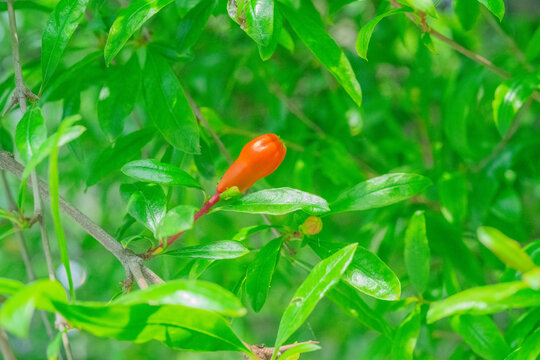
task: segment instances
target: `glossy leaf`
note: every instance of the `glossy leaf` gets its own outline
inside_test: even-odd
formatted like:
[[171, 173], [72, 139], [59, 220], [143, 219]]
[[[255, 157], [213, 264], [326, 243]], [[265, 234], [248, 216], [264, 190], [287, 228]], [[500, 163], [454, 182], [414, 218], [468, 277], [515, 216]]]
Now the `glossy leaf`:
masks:
[[503, 0], [479, 0], [477, 1], [487, 7], [489, 11], [499, 19], [501, 22], [505, 14], [505, 5]]
[[50, 80], [56, 69], [67, 45], [70, 39], [84, 16], [88, 0], [60, 0], [50, 16], [45, 27], [42, 38], [41, 65], [42, 63], [42, 76], [43, 80], [42, 87]]
[[371, 308], [367, 305], [354, 288], [346, 284], [342, 281], [329, 291], [326, 293], [326, 297], [333, 301], [342, 311], [346, 315], [358, 321], [365, 326], [379, 332], [388, 338], [390, 338], [392, 334], [392, 330], [382, 315]]
[[529, 98], [540, 83], [539, 77], [534, 77], [530, 78], [520, 78], [513, 80], [506, 81], [500, 84], [495, 91], [494, 99], [492, 103], [495, 123], [501, 137], [505, 137], [513, 122], [515, 116]]
[[346, 91], [357, 105], [361, 107], [362, 97], [362, 91], [359, 83], [349, 61], [342, 50], [328, 34], [318, 12], [313, 5], [311, 1], [305, 0], [301, 0], [301, 7], [297, 9], [289, 4], [285, 4], [285, 1], [278, 3], [279, 9], [298, 36], [322, 64], [336, 79], [339, 83]]
[[497, 284], [471, 288], [455, 294], [445, 299], [433, 303], [428, 311], [427, 318], [428, 323], [432, 323], [445, 317], [458, 314], [472, 314], [477, 315], [494, 313], [506, 310], [511, 308], [524, 307], [540, 306], [540, 291], [528, 289], [526, 284], [522, 282], [508, 282]]
[[188, 205], [180, 205], [168, 211], [166, 215], [162, 218], [160, 223], [157, 229], [158, 238], [163, 238], [191, 229], [193, 225], [194, 220], [194, 216], [197, 211], [195, 207]]
[[381, 14], [372, 19], [361, 28], [357, 38], [355, 47], [357, 52], [359, 56], [366, 60], [367, 60], [367, 54], [370, 41], [373, 32], [376, 26], [380, 21], [386, 17], [396, 14], [404, 13], [413, 11], [412, 9], [405, 7], [400, 8], [395, 8]]
[[489, 227], [480, 227], [477, 231], [478, 237], [482, 244], [492, 251], [500, 260], [508, 266], [524, 273], [533, 269], [535, 265], [527, 253], [526, 253], [518, 242], [509, 238], [497, 229]]
[[254, 261], [250, 263], [247, 271], [245, 283], [246, 292], [249, 297], [251, 306], [255, 312], [259, 312], [262, 308], [266, 300], [270, 288], [273, 275], [278, 262], [283, 239], [279, 238], [275, 238], [262, 247], [255, 257]]
[[[351, 262], [343, 277], [343, 280], [358, 290], [373, 297], [384, 300], [397, 300], [400, 298], [401, 288], [399, 280], [392, 270], [377, 256], [365, 248], [358, 246]], [[336, 252], [339, 249], [344, 246], [344, 243], [335, 242], [322, 242], [318, 240], [310, 242], [310, 246], [321, 258], [325, 258]]]
[[274, 27], [274, 0], [246, 0], [242, 1], [230, 0], [227, 5], [227, 10], [230, 18], [240, 25], [241, 29], [245, 31], [256, 43], [263, 46], [267, 46], [270, 42], [272, 38]]
[[424, 191], [431, 183], [429, 179], [417, 174], [398, 173], [394, 174], [389, 174], [374, 178], [358, 184], [352, 188], [344, 192], [331, 204], [332, 213], [339, 213], [353, 211], [365, 210], [387, 206], [410, 198]]
[[439, 197], [441, 204], [441, 210], [446, 220], [452, 223], [460, 224], [467, 215], [468, 203], [468, 195], [467, 180], [462, 173], [444, 173], [437, 184]]
[[219, 241], [209, 244], [208, 244], [182, 248], [170, 251], [165, 254], [181, 258], [200, 258], [217, 260], [238, 258], [250, 252], [240, 242], [232, 241]]
[[299, 355], [303, 353], [316, 351], [321, 349], [321, 347], [315, 344], [309, 343], [304, 343], [295, 346], [283, 352], [280, 357], [284, 360], [294, 360], [299, 358]]
[[426, 233], [426, 228], [424, 212], [422, 211], [417, 211], [412, 217], [405, 234], [404, 244], [405, 248], [404, 253], [405, 264], [412, 284], [418, 293], [421, 294], [425, 291], [428, 283], [430, 270], [430, 250]]
[[121, 134], [124, 126], [124, 119], [130, 115], [135, 105], [140, 87], [141, 75], [141, 71], [138, 59], [135, 53], [126, 64], [110, 67], [107, 71], [107, 78], [103, 87], [101, 88], [97, 105], [97, 114], [99, 123], [101, 128], [109, 137], [114, 138]]
[[172, 2], [174, 0], [135, 0], [120, 12], [110, 29], [104, 51], [104, 55], [106, 64], [109, 65], [113, 59], [123, 47], [128, 40], [144, 23], [158, 12], [165, 6]]
[[140, 181], [143, 181], [168, 185], [177, 185], [201, 189], [200, 183], [185, 171], [175, 166], [157, 161], [152, 159], [146, 159], [144, 160], [135, 160], [124, 165], [121, 170], [124, 174]]
[[28, 162], [30, 158], [34, 155], [45, 141], [47, 137], [47, 129], [42, 115], [41, 110], [38, 106], [32, 106], [27, 111], [17, 125], [15, 133], [15, 143], [17, 150], [24, 162]]
[[114, 300], [114, 304], [123, 304], [128, 305], [149, 303], [155, 305], [181, 305], [187, 307], [215, 312], [227, 316], [243, 316], [246, 312], [241, 303], [232, 293], [217, 285], [206, 281], [188, 280], [180, 279], [182, 280], [173, 280], [166, 283], [153, 285], [146, 289], [134, 291], [128, 294], [122, 296]]
[[140, 156], [140, 151], [146, 144], [152, 140], [154, 132], [152, 129], [141, 129], [133, 132], [127, 135], [119, 137], [113, 144], [102, 151], [92, 164], [90, 175], [87, 181], [87, 186], [91, 186], [96, 184], [119, 169], [128, 162]]
[[524, 340], [516, 358], [518, 360], [533, 360], [537, 359], [540, 355], [540, 328], [538, 328]]
[[278, 43], [279, 43], [282, 36], [283, 26], [283, 19], [281, 13], [278, 11], [277, 6], [274, 6], [273, 24], [273, 28], [272, 35], [268, 44], [266, 45], [257, 44], [259, 50], [259, 54], [262, 60], [265, 61], [271, 58], [277, 48]]
[[508, 354], [510, 349], [504, 340], [499, 330], [493, 320], [487, 316], [481, 316], [461, 315], [453, 318], [451, 324], [454, 329], [472, 349], [478, 355], [482, 358], [490, 360], [503, 359]]
[[143, 88], [147, 109], [152, 109], [147, 113], [163, 136], [171, 145], [177, 149], [187, 153], [196, 154], [200, 154], [199, 135], [199, 131], [196, 119], [184, 92], [182, 85], [165, 59], [151, 51], [147, 51], [143, 80]]
[[134, 184], [125, 184], [121, 186], [121, 192], [126, 195], [128, 212], [133, 217], [139, 222], [155, 234], [160, 224], [166, 213], [166, 198], [162, 188], [158, 185], [151, 185], [139, 183]]
[[402, 322], [397, 329], [392, 342], [391, 358], [397, 360], [412, 360], [420, 330], [421, 320], [421, 311], [420, 306], [416, 306], [406, 318]]
[[476, 22], [479, 14], [479, 5], [478, 1], [474, 0], [454, 0], [454, 6], [456, 14], [464, 30], [471, 30]]
[[249, 213], [260, 214], [281, 215], [300, 210], [313, 215], [322, 214], [329, 211], [327, 202], [322, 198], [296, 189], [288, 188], [278, 188], [272, 189], [264, 190], [248, 194], [238, 199], [234, 199], [228, 202], [224, 201], [219, 202], [214, 209], [214, 211], [220, 210]]
[[[329, 257], [323, 260], [316, 265], [305, 280], [296, 291], [292, 299], [286, 309], [281, 319], [275, 345], [277, 349], [286, 342], [289, 337], [304, 323], [324, 294], [334, 286], [340, 279], [351, 262], [357, 246], [357, 244], [350, 244]], [[276, 352], [272, 357], [275, 358]]]

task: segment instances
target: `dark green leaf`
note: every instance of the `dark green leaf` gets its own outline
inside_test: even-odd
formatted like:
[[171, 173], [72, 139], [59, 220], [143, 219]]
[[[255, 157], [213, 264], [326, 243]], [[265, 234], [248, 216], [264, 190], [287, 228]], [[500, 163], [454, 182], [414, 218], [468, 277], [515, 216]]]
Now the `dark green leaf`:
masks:
[[412, 9], [405, 7], [400, 8], [395, 8], [377, 16], [366, 24], [361, 28], [357, 38], [355, 47], [357, 52], [359, 56], [367, 60], [367, 54], [370, 41], [373, 32], [376, 26], [380, 21], [386, 17], [396, 14], [404, 13], [413, 11]]
[[445, 317], [457, 314], [473, 314], [477, 315], [494, 313], [517, 307], [523, 307], [540, 306], [540, 291], [528, 289], [526, 284], [522, 282], [509, 282], [498, 284], [472, 288], [458, 293], [447, 298], [433, 303], [427, 315], [427, 320], [429, 324]]
[[451, 324], [455, 331], [462, 336], [464, 340], [472, 349], [475, 353], [484, 359], [493, 360], [504, 359], [510, 350], [493, 320], [487, 316], [481, 316], [461, 315], [453, 318]]
[[249, 250], [243, 246], [240, 242], [234, 241], [220, 241], [209, 244], [182, 248], [170, 251], [165, 254], [181, 258], [197, 258], [212, 259], [216, 260], [237, 258], [249, 253]]
[[460, 224], [467, 215], [468, 201], [468, 195], [467, 180], [462, 173], [444, 173], [438, 183], [438, 191], [441, 204], [441, 211], [448, 222]]
[[410, 314], [405, 318], [396, 331], [392, 343], [391, 358], [397, 360], [412, 360], [418, 336], [419, 336], [421, 321], [421, 311], [420, 306], [416, 306]]
[[202, 0], [192, 9], [188, 13], [179, 23], [177, 33], [177, 48], [180, 53], [183, 53], [189, 50], [199, 39], [216, 5], [216, 0]]
[[157, 13], [165, 6], [172, 2], [174, 0], [135, 0], [127, 7], [122, 10], [110, 28], [104, 51], [104, 55], [106, 64], [109, 65], [113, 59], [123, 47], [128, 40], [146, 21]]
[[47, 129], [42, 115], [41, 110], [38, 106], [32, 106], [23, 116], [17, 125], [15, 133], [15, 145], [20, 155], [24, 162], [28, 162], [30, 158], [34, 155], [45, 141], [47, 137]]
[[525, 51], [527, 60], [530, 61], [535, 60], [540, 54], [540, 27], [539, 25], [530, 40]]
[[488, 8], [490, 12], [494, 14], [499, 20], [501, 22], [503, 18], [505, 13], [505, 8], [504, 1], [502, 0], [476, 0]]
[[14, 147], [13, 144], [13, 140], [11, 134], [2, 126], [0, 126], [0, 150], [8, 151], [9, 152], [13, 152]]
[[[317, 264], [297, 290], [282, 316], [275, 344], [275, 348], [277, 349], [286, 342], [289, 337], [304, 323], [324, 294], [334, 286], [339, 280], [352, 260], [357, 244], [350, 244]], [[275, 358], [275, 352], [273, 358]]]
[[251, 193], [240, 198], [229, 201], [223, 201], [217, 204], [213, 211], [221, 210], [239, 212], [276, 215], [281, 215], [296, 211], [301, 210], [313, 215], [322, 214], [329, 211], [327, 201], [319, 197], [296, 189], [288, 188], [275, 188]]
[[166, 199], [162, 188], [158, 185], [151, 185], [139, 183], [135, 184], [123, 184], [120, 189], [122, 193], [128, 195], [128, 211], [130, 215], [156, 235], [157, 230], [166, 212]]
[[454, 0], [454, 6], [456, 14], [462, 26], [466, 30], [471, 30], [476, 22], [479, 14], [479, 5], [478, 1], [474, 0]]
[[425, 290], [428, 283], [430, 270], [430, 250], [426, 233], [426, 228], [424, 212], [422, 211], [417, 211], [412, 217], [411, 219], [405, 235], [405, 245], [404, 256], [405, 262], [410, 279], [414, 287], [419, 294], [422, 294]]
[[122, 133], [124, 120], [133, 110], [140, 87], [141, 70], [138, 59], [135, 53], [125, 65], [117, 65], [108, 69], [108, 76], [106, 81], [100, 92], [97, 107], [97, 113], [100, 126], [103, 131], [113, 139]]
[[149, 116], [162, 135], [171, 145], [180, 150], [189, 153], [196, 154], [200, 154], [199, 135], [199, 131], [196, 119], [180, 82], [171, 68], [165, 59], [158, 55], [153, 54], [152, 51], [147, 51], [146, 64], [144, 70], [143, 84], [144, 86], [144, 94]]
[[296, 9], [288, 4], [279, 3], [279, 9], [299, 37], [321, 63], [336, 79], [352, 98], [358, 106], [361, 106], [362, 98], [362, 94], [360, 85], [352, 68], [349, 61], [342, 50], [328, 34], [318, 12], [313, 5], [311, 1], [305, 0], [301, 0], [301, 9]]
[[70, 39], [83, 18], [89, 0], [61, 0], [56, 6], [54, 11], [50, 16], [47, 22], [42, 38], [42, 53], [41, 58], [43, 82], [42, 87], [48, 82], [54, 73], [59, 63], [63, 53]]
[[7, 295], [13, 295], [24, 286], [22, 283], [16, 280], [9, 279], [5, 278], [0, 278], [0, 294]]
[[410, 198], [424, 191], [431, 183], [429, 179], [417, 174], [398, 173], [394, 174], [389, 174], [374, 178], [358, 184], [340, 195], [331, 205], [332, 213], [338, 213], [352, 211], [365, 210], [387, 206]]
[[135, 131], [127, 135], [119, 137], [115, 142], [115, 143], [103, 150], [93, 163], [90, 174], [87, 181], [87, 185], [91, 186], [96, 184], [119, 169], [125, 164], [135, 158], [140, 157], [140, 151], [146, 144], [152, 140], [154, 130], [146, 128], [141, 130]]
[[135, 160], [124, 165], [121, 170], [124, 174], [140, 181], [144, 181], [149, 182], [167, 185], [177, 185], [201, 189], [201, 185], [193, 177], [183, 170], [175, 166], [150, 159], [143, 160]]
[[173, 280], [163, 284], [153, 285], [146, 289], [135, 291], [120, 297], [114, 300], [114, 304], [124, 304], [126, 305], [150, 303], [154, 305], [181, 305], [187, 307], [215, 312], [227, 316], [242, 316], [246, 314], [246, 310], [241, 303], [232, 293], [217, 285], [209, 282], [192, 280]]
[[194, 220], [194, 216], [197, 211], [195, 207], [188, 205], [180, 205], [168, 211], [167, 213], [162, 219], [157, 229], [157, 234], [158, 238], [163, 238], [174, 235], [181, 232], [191, 229], [193, 225]]
[[508, 266], [524, 273], [533, 269], [535, 265], [527, 253], [526, 253], [518, 242], [509, 238], [497, 229], [489, 227], [479, 227], [477, 231], [478, 237], [482, 244], [492, 251], [500, 260]]
[[[399, 280], [392, 270], [379, 258], [375, 254], [360, 246], [358, 246], [351, 262], [343, 277], [343, 280], [358, 290], [373, 297], [385, 300], [399, 300], [401, 293], [401, 288]], [[310, 246], [321, 258], [325, 258], [331, 255], [344, 246], [346, 243], [332, 242], [323, 242], [318, 240], [310, 241]]]
[[280, 238], [275, 238], [262, 247], [256, 256], [253, 262], [251, 262], [247, 270], [245, 286], [252, 307], [255, 312], [257, 312], [261, 310], [266, 300], [270, 288], [273, 275], [276, 266], [279, 259], [279, 255], [283, 240]]

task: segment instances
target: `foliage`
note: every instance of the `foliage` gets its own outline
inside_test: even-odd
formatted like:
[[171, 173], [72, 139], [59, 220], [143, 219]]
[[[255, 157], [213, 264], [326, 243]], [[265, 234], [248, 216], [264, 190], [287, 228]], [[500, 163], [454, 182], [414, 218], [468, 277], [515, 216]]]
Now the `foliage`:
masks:
[[[69, 339], [75, 359], [173, 358], [202, 359], [278, 358], [283, 359], [536, 359], [540, 350], [540, 166], [540, 24], [535, 0], [369, 0], [132, 0], [11, 0], [0, 3], [0, 161], [2, 173], [0, 197], [0, 328], [19, 359], [65, 358], [64, 340]], [[246, 142], [264, 133], [276, 133], [288, 148], [280, 168], [241, 195], [236, 187], [213, 197], [218, 182]], [[309, 216], [319, 218], [314, 236], [301, 230]], [[22, 84], [13, 52], [21, 54]], [[17, 35], [9, 14], [13, 2]], [[66, 320], [55, 328], [54, 313]], [[44, 201], [34, 201], [36, 187]]]

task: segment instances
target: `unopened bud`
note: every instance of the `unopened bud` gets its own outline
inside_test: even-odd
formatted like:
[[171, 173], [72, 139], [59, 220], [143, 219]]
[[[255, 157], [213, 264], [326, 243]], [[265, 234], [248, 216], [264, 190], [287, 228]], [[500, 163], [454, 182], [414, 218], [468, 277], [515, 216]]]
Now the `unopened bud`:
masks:
[[315, 235], [321, 232], [323, 225], [322, 221], [319, 217], [313, 216], [309, 216], [300, 227], [299, 230], [306, 235]]

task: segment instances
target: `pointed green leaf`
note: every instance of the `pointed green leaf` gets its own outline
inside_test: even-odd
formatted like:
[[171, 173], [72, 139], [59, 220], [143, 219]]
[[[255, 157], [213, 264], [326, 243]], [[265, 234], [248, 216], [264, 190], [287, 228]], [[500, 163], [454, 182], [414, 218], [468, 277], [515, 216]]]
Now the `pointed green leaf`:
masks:
[[505, 13], [505, 5], [503, 0], [476, 0], [488, 8], [489, 11], [499, 19], [501, 22], [503, 18]]
[[200, 183], [185, 171], [175, 166], [157, 161], [152, 159], [146, 159], [144, 160], [135, 160], [124, 165], [121, 170], [126, 175], [138, 180], [167, 185], [177, 185], [195, 188], [202, 189]]
[[421, 321], [421, 311], [420, 306], [416, 306], [406, 318], [402, 322], [397, 329], [392, 342], [391, 354], [391, 358], [397, 360], [412, 360], [418, 336], [419, 336]]
[[404, 256], [405, 262], [410, 279], [414, 287], [419, 294], [422, 294], [425, 290], [429, 279], [430, 267], [430, 250], [426, 233], [426, 228], [424, 212], [422, 211], [417, 211], [412, 217], [411, 219], [405, 235], [405, 245]]
[[[317, 264], [310, 273], [304, 282], [300, 285], [286, 309], [281, 319], [275, 345], [276, 350], [286, 342], [289, 337], [304, 323], [324, 294], [334, 286], [340, 279], [352, 260], [357, 244], [355, 243], [347, 246]], [[272, 359], [275, 359], [276, 354], [275, 352]]]
[[473, 350], [478, 355], [483, 359], [492, 360], [504, 359], [510, 350], [503, 338], [501, 333], [492, 319], [487, 316], [481, 316], [461, 315], [453, 318], [451, 323], [453, 328]]
[[259, 45], [266, 46], [270, 44], [273, 35], [274, 27], [274, 0], [229, 0], [227, 6], [227, 10], [230, 18], [240, 25], [241, 29], [249, 36]]
[[129, 6], [121, 10], [118, 16], [110, 28], [104, 51], [104, 55], [106, 64], [109, 65], [113, 59], [123, 47], [130, 37], [149, 19], [157, 13], [164, 7], [174, 0], [135, 0], [129, 4]]
[[253, 262], [251, 262], [247, 270], [245, 286], [247, 295], [249, 296], [251, 306], [256, 313], [261, 310], [266, 300], [271, 284], [272, 279], [279, 257], [283, 239], [281, 238], [275, 238], [262, 247], [256, 256]]
[[120, 189], [124, 197], [127, 198], [127, 205], [129, 214], [135, 218], [139, 222], [155, 234], [166, 212], [166, 198], [162, 188], [158, 185], [152, 185], [140, 183], [134, 184], [125, 184], [121, 185]]
[[339, 213], [353, 211], [365, 210], [387, 206], [410, 198], [424, 191], [431, 183], [429, 179], [420, 175], [403, 173], [396, 173], [394, 174], [389, 174], [374, 178], [358, 184], [340, 195], [331, 205], [332, 213]]
[[339, 83], [346, 91], [357, 105], [361, 107], [362, 97], [362, 91], [359, 83], [349, 61], [342, 50], [328, 34], [318, 12], [310, 0], [301, 0], [301, 7], [297, 9], [284, 2], [279, 2], [279, 10], [299, 37], [321, 63], [336, 79]]
[[192, 228], [194, 220], [194, 216], [197, 211], [195, 207], [188, 205], [180, 205], [168, 211], [167, 213], [162, 219], [157, 229], [157, 234], [158, 238], [165, 238], [190, 229]]
[[70, 39], [84, 16], [88, 0], [60, 0], [54, 10], [47, 22], [42, 38], [42, 53], [41, 57], [43, 84], [42, 89], [53, 75], [59, 63], [65, 49]]
[[32, 106], [23, 116], [17, 125], [15, 133], [15, 145], [20, 155], [24, 162], [28, 162], [30, 158], [34, 155], [45, 141], [47, 137], [47, 129], [42, 115], [41, 110], [38, 106]]
[[321, 347], [315, 344], [311, 343], [303, 343], [298, 345], [297, 345], [285, 351], [281, 354], [280, 358], [284, 360], [293, 360], [298, 359], [300, 354], [308, 352], [316, 351], [321, 349]]
[[249, 250], [243, 246], [240, 242], [232, 241], [220, 241], [209, 244], [181, 248], [166, 252], [166, 255], [169, 255], [180, 258], [200, 258], [217, 260], [237, 258], [249, 253]]
[[143, 84], [144, 96], [148, 111], [148, 115], [166, 140], [174, 147], [187, 153], [196, 154], [200, 154], [199, 135], [199, 130], [195, 116], [186, 96], [183, 87], [168, 63], [165, 59], [149, 50], [146, 54], [146, 62], [144, 70]]

